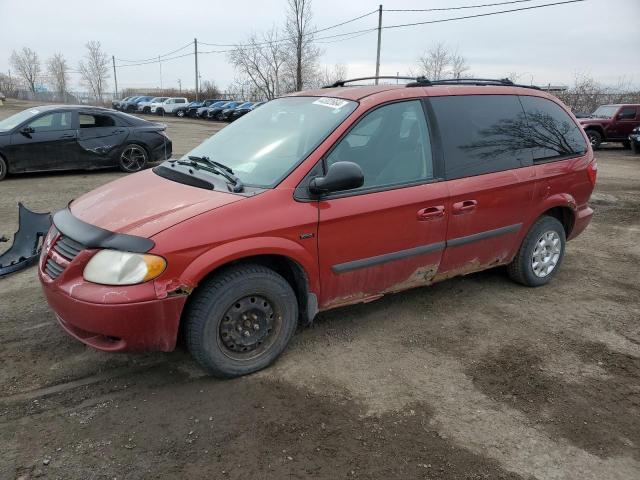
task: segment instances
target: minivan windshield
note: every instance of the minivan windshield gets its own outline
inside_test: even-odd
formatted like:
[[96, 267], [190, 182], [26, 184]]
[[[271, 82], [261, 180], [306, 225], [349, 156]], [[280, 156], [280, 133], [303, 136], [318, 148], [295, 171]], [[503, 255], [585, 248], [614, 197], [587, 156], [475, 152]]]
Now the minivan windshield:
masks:
[[232, 168], [235, 174], [247, 185], [264, 188], [274, 187], [294, 168], [310, 154], [326, 137], [352, 113], [357, 106], [356, 102], [337, 98], [292, 96], [276, 99], [266, 103], [249, 115], [244, 116], [227, 126], [183, 157], [184, 160], [191, 156], [206, 157]]
[[591, 117], [600, 118], [613, 118], [613, 117], [618, 109], [618, 107], [616, 106], [605, 105], [597, 108], [591, 115]]

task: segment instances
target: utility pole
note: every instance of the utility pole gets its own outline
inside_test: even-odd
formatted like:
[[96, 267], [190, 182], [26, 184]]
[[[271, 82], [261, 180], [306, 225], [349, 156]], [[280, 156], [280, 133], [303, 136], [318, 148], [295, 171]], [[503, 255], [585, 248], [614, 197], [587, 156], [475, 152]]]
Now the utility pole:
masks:
[[376, 70], [375, 74], [376, 78], [375, 80], [375, 84], [378, 85], [378, 79], [380, 67], [380, 61], [381, 43], [382, 21], [382, 10], [383, 6], [379, 5], [378, 31], [377, 46], [377, 51]]
[[162, 65], [161, 58], [162, 57], [158, 56], [159, 63], [160, 79], [160, 87], [161, 91], [163, 89], [162, 72]]
[[181, 94], [181, 79], [176, 80], [178, 81], [179, 87], [179, 91]]
[[117, 98], [118, 94], [118, 88], [117, 77], [115, 61], [115, 57], [116, 56], [112, 55], [112, 61], [114, 77], [115, 89], [115, 95]]
[[198, 101], [199, 93], [199, 83], [198, 62], [198, 55], [197, 38], [194, 38], [194, 42], [195, 64], [195, 100]]

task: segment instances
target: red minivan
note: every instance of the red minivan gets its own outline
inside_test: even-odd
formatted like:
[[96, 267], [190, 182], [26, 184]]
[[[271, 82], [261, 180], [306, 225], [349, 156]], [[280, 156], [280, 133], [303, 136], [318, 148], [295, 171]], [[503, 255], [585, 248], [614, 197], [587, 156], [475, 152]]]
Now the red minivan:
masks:
[[298, 324], [309, 324], [319, 311], [375, 299], [383, 295], [502, 265], [516, 282], [533, 287], [546, 284], [554, 277], [563, 259], [566, 241], [580, 235], [594, 214], [587, 204], [596, 181], [596, 163], [588, 140], [569, 110], [556, 98], [535, 88], [514, 85], [506, 80], [461, 80], [432, 82], [418, 78], [407, 85], [347, 86], [342, 81], [329, 88], [298, 93], [272, 100], [225, 128], [184, 156], [105, 185], [71, 202], [67, 209], [57, 212], [42, 251], [38, 272], [47, 299], [63, 329], [79, 340], [102, 351], [173, 350], [180, 329], [193, 356], [211, 375], [232, 377], [254, 372], [271, 364], [287, 345]]

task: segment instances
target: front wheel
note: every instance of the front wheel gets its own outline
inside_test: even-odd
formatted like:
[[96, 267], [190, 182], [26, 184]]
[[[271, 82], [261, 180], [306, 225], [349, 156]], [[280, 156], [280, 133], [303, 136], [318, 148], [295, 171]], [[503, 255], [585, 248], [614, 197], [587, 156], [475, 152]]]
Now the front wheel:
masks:
[[4, 179], [6, 177], [8, 169], [7, 164], [3, 157], [1, 155], [0, 157], [0, 181]]
[[545, 285], [554, 277], [560, 266], [564, 256], [566, 240], [564, 227], [556, 218], [548, 216], [542, 216], [534, 223], [524, 239], [520, 248], [513, 261], [508, 265], [507, 270], [513, 280], [524, 285], [534, 287]]
[[181, 118], [185, 116], [185, 111], [183, 110], [178, 110], [175, 115], [176, 115], [176, 116]]
[[119, 166], [122, 171], [129, 173], [137, 172], [145, 168], [148, 162], [148, 154], [143, 146], [135, 144], [127, 144], [122, 150], [119, 159]]
[[231, 378], [259, 371], [273, 363], [285, 348], [295, 331], [297, 325], [298, 309], [295, 293], [287, 281], [271, 269], [258, 265], [247, 265], [229, 268], [215, 275], [203, 284], [194, 292], [184, 318], [187, 344], [192, 355], [203, 368], [216, 377]]
[[595, 150], [599, 149], [600, 146], [602, 142], [602, 135], [596, 130], [587, 130], [586, 133], [589, 140], [593, 149]]

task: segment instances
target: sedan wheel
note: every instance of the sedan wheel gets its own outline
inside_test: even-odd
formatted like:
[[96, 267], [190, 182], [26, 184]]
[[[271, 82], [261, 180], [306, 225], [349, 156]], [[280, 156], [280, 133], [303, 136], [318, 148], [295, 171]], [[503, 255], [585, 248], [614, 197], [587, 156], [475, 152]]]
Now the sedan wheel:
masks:
[[7, 171], [7, 165], [5, 160], [0, 156], [0, 180], [2, 180], [6, 177]]
[[148, 157], [146, 151], [141, 145], [131, 144], [125, 147], [120, 155], [119, 164], [122, 171], [129, 173], [139, 171], [146, 167], [148, 161]]

